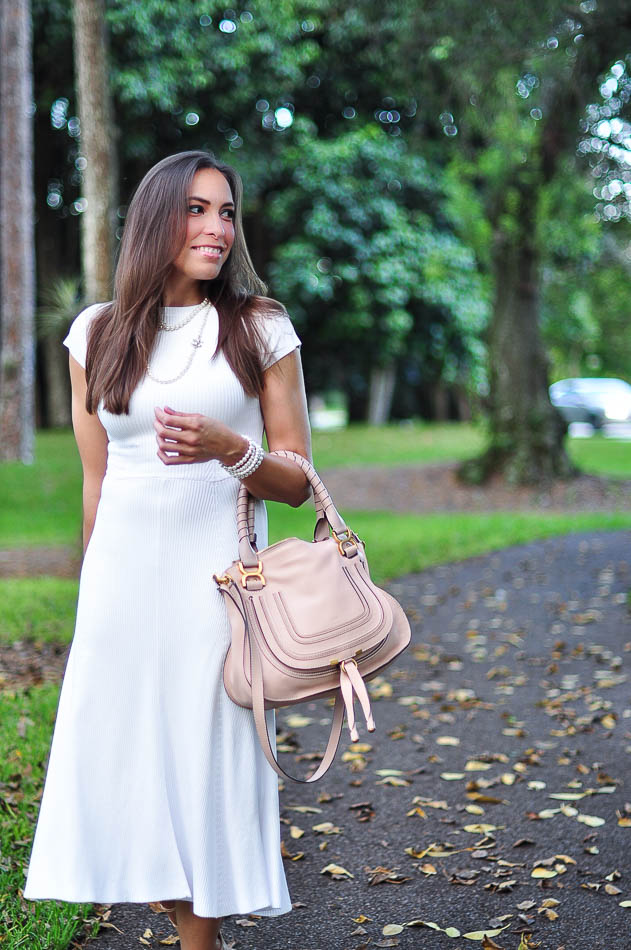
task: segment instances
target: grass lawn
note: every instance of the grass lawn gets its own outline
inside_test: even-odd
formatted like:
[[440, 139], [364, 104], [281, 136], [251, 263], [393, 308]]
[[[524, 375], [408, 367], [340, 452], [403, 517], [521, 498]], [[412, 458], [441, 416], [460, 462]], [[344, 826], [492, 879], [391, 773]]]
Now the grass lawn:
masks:
[[[0, 464], [0, 548], [36, 545], [79, 544], [81, 511], [81, 467], [71, 431], [44, 431], [37, 434], [36, 463], [31, 467], [16, 463]], [[313, 438], [314, 459], [319, 469], [342, 466], [425, 464], [464, 460], [482, 449], [485, 440], [482, 427], [471, 424], [429, 424], [417, 423], [372, 427], [357, 424], [334, 432], [315, 432]], [[615, 477], [631, 477], [631, 442], [615, 441], [596, 436], [590, 439], [573, 439], [568, 441], [569, 452], [578, 466], [585, 471]]]
[[66, 950], [73, 936], [82, 927], [88, 908], [78, 905], [49, 902], [24, 902], [22, 896], [32, 837], [57, 705], [58, 688], [50, 684], [29, 690], [0, 692], [0, 846], [2, 875], [0, 890], [0, 946], [17, 950], [22, 947], [26, 950]]

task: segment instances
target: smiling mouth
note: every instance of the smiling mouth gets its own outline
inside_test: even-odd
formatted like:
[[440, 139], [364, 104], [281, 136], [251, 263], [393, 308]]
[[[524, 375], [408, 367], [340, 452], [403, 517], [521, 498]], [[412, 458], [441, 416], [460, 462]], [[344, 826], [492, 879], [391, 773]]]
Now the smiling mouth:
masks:
[[221, 257], [225, 249], [221, 247], [215, 246], [196, 246], [191, 248], [200, 255], [210, 257], [217, 258]]

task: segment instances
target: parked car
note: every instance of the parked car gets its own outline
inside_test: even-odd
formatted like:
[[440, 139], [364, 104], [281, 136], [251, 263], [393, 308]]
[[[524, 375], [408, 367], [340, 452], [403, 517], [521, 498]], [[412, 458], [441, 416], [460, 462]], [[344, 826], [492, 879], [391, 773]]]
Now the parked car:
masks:
[[558, 381], [550, 386], [549, 391], [552, 404], [557, 407], [568, 422], [586, 422], [599, 429], [607, 423], [631, 421], [631, 385], [621, 379], [613, 378], [570, 378]]

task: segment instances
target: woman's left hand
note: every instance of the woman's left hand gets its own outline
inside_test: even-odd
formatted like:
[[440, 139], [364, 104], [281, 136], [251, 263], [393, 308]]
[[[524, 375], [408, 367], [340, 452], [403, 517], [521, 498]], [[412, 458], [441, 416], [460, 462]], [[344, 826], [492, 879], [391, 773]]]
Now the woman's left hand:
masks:
[[244, 455], [248, 447], [248, 441], [217, 420], [197, 413], [182, 413], [167, 407], [155, 407], [155, 420], [154, 424], [158, 446], [158, 456], [165, 465], [189, 464], [217, 459], [228, 465], [233, 464]]

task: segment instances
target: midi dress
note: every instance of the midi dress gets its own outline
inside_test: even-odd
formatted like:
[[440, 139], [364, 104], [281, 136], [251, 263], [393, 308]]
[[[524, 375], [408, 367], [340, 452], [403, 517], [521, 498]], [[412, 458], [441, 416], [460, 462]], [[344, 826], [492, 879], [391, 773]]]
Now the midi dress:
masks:
[[[225, 607], [213, 579], [238, 557], [236, 502], [239, 484], [217, 461], [167, 466], [157, 457], [154, 406], [207, 415], [260, 443], [264, 426], [258, 399], [247, 395], [222, 353], [215, 355], [218, 330], [217, 309], [164, 308], [163, 323], [180, 329], [159, 331], [149, 366], [151, 376], [168, 383], [145, 376], [132, 395], [128, 415], [114, 415], [99, 407], [98, 415], [108, 434], [108, 459], [94, 529], [82, 565], [75, 632], [64, 677], [45, 784], [24, 894], [25, 898], [104, 903], [188, 900], [199, 917], [254, 913], [273, 917], [291, 909], [280, 849], [278, 782], [260, 747], [251, 711], [235, 705], [223, 688], [222, 667], [231, 638]], [[269, 315], [262, 324], [269, 353], [266, 368], [301, 345], [287, 316]], [[87, 328], [99, 309], [97, 304], [78, 315], [64, 342], [75, 359], [85, 367]], [[256, 502], [256, 529], [260, 547], [268, 542], [265, 505]], [[274, 735], [274, 713], [267, 712], [269, 734]], [[201, 333], [201, 341], [191, 361], [191, 344]]]

